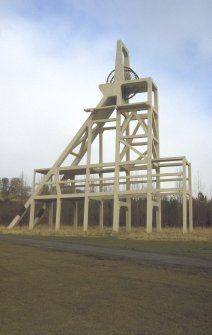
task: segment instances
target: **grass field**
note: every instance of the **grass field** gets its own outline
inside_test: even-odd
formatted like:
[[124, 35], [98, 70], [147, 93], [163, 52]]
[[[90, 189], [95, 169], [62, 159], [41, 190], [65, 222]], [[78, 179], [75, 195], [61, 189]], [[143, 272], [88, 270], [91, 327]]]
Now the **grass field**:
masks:
[[67, 226], [62, 226], [60, 230], [56, 231], [52, 228], [50, 228], [46, 225], [40, 225], [36, 226], [33, 230], [29, 230], [28, 226], [17, 226], [9, 231], [6, 226], [0, 225], [0, 233], [13, 234], [17, 234], [47, 236], [63, 236], [84, 237], [114, 236], [120, 239], [143, 240], [149, 240], [186, 241], [208, 241], [212, 242], [212, 228], [195, 228], [193, 232], [189, 233], [183, 234], [182, 229], [178, 228], [163, 228], [161, 232], [154, 231], [150, 234], [147, 234], [144, 228], [132, 228], [132, 232], [126, 232], [125, 228], [120, 228], [119, 233], [113, 232], [111, 228], [105, 228], [101, 232], [98, 227], [93, 226], [89, 227], [88, 231], [86, 232], [83, 231], [82, 227], [75, 228]]
[[162, 232], [153, 232], [152, 234], [148, 234], [142, 229], [132, 229], [132, 232], [128, 233], [122, 228], [119, 233], [115, 233], [110, 229], [106, 229], [101, 233], [99, 229], [91, 227], [86, 233], [81, 229], [76, 230], [76, 229], [68, 227], [62, 227], [62, 230], [57, 231], [50, 229], [46, 226], [39, 226], [31, 230], [25, 227], [16, 227], [15, 229], [9, 230], [4, 226], [0, 226], [0, 234], [11, 234], [29, 236], [34, 239], [38, 237], [43, 239], [58, 240], [63, 242], [84, 244], [117, 248], [124, 248], [149, 252], [168, 253], [179, 255], [196, 256], [200, 256], [211, 259], [212, 257], [212, 229], [208, 229], [196, 228], [193, 233], [183, 234], [181, 229], [167, 228], [162, 230]]
[[[185, 269], [164, 266], [140, 265], [123, 261], [111, 260], [75, 255], [68, 252], [61, 252], [26, 246], [16, 245], [10, 242], [0, 241], [0, 335], [17, 335], [21, 334], [34, 335], [57, 335], [61, 334], [80, 335], [169, 335], [207, 335], [211, 334], [212, 322], [212, 279], [211, 272], [203, 271], [193, 268]], [[167, 240], [134, 240], [126, 236], [121, 238], [107, 234], [98, 237], [94, 234], [86, 237], [81, 234], [74, 236], [61, 231], [57, 236], [42, 236], [48, 234], [37, 230], [38, 238], [62, 240], [68, 243], [84, 243], [96, 245], [103, 245], [108, 247], [125, 248], [158, 252], [164, 252], [210, 258], [212, 254], [212, 242], [207, 238], [200, 240]], [[18, 232], [23, 234], [23, 229]]]

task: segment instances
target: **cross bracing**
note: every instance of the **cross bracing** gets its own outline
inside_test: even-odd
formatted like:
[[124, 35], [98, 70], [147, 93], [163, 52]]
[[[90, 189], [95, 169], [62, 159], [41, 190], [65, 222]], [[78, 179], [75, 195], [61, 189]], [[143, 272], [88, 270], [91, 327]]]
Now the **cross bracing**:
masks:
[[[131, 202], [132, 198], [146, 197], [147, 203], [146, 230], [151, 233], [153, 225], [153, 208], [156, 212], [156, 229], [161, 231], [161, 200], [162, 196], [175, 195], [181, 196], [183, 207], [183, 232], [193, 229], [192, 222], [192, 199], [191, 166], [184, 156], [161, 158], [159, 147], [159, 129], [158, 96], [157, 86], [151, 78], [139, 78], [130, 68], [128, 50], [120, 40], [117, 45], [115, 69], [108, 77], [107, 83], [99, 86], [104, 96], [95, 108], [84, 109], [89, 114], [88, 118], [60, 156], [51, 168], [39, 169], [34, 170], [32, 194], [20, 213], [10, 222], [9, 229], [19, 223], [28, 210], [30, 211], [29, 228], [33, 228], [46, 210], [49, 214], [49, 224], [59, 230], [61, 222], [61, 203], [68, 199], [74, 204], [73, 210], [74, 226], [78, 227], [78, 206], [79, 200], [83, 200], [84, 206], [83, 229], [88, 230], [89, 200], [99, 201], [100, 207], [99, 223], [101, 230], [104, 226], [103, 217], [104, 200], [109, 199], [113, 200], [113, 231], [119, 231], [119, 225], [120, 207], [126, 208], [126, 229], [131, 230]], [[132, 102], [131, 97], [136, 97], [137, 101]], [[35, 211], [38, 204], [39, 210]], [[108, 161], [108, 152], [110, 157]]]

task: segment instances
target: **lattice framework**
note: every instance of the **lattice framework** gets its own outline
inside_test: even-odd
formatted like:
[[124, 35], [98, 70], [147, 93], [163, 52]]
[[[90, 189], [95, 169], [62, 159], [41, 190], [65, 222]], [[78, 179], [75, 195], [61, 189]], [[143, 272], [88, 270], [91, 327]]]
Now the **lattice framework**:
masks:
[[[175, 194], [182, 197], [183, 219], [183, 232], [193, 229], [192, 202], [191, 166], [184, 156], [161, 158], [159, 147], [159, 125], [158, 102], [158, 90], [152, 78], [138, 78], [130, 68], [129, 53], [122, 41], [118, 41], [117, 45], [115, 69], [109, 78], [107, 83], [99, 86], [103, 96], [96, 108], [85, 109], [90, 115], [64, 151], [51, 168], [34, 170], [33, 191], [31, 196], [24, 206], [21, 212], [10, 222], [9, 229], [13, 227], [20, 222], [24, 215], [30, 210], [29, 228], [32, 229], [37, 223], [45, 211], [48, 210], [50, 227], [54, 224], [56, 229], [60, 229], [61, 213], [61, 202], [68, 199], [74, 203], [74, 226], [78, 227], [78, 206], [79, 200], [84, 199], [84, 210], [83, 227], [86, 232], [88, 228], [89, 200], [99, 201], [100, 205], [99, 226], [103, 230], [103, 203], [105, 199], [113, 199], [113, 231], [119, 231], [119, 224], [120, 208], [124, 207], [126, 211], [126, 230], [131, 230], [131, 202], [132, 198], [147, 197], [146, 231], [151, 233], [153, 225], [153, 207], [156, 211], [156, 230], [161, 231], [161, 197]], [[115, 153], [113, 161], [105, 161], [104, 138], [107, 132], [113, 133]], [[139, 97], [140, 101], [131, 102], [130, 98], [134, 96]], [[98, 152], [94, 155], [94, 142], [97, 147]], [[38, 181], [37, 175], [42, 176]], [[94, 156], [98, 159], [93, 162]], [[131, 79], [130, 70], [133, 75]], [[39, 207], [38, 212], [34, 210]]]

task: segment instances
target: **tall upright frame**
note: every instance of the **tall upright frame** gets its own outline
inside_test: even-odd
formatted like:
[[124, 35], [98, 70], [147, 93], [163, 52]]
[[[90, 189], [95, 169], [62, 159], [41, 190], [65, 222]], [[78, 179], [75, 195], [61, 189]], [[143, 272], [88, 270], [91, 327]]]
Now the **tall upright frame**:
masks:
[[[156, 230], [161, 231], [161, 200], [162, 196], [180, 195], [182, 199], [183, 220], [182, 224], [184, 233], [193, 230], [192, 203], [191, 164], [187, 161], [185, 156], [160, 158], [159, 132], [158, 93], [157, 87], [152, 78], [140, 78], [130, 67], [129, 52], [121, 40], [117, 40], [115, 68], [109, 75], [106, 83], [99, 86], [103, 96], [95, 108], [84, 109], [90, 115], [77, 133], [51, 168], [34, 170], [32, 194], [20, 212], [8, 226], [12, 228], [20, 222], [29, 210], [29, 228], [33, 229], [46, 210], [49, 214], [49, 225], [58, 230], [61, 224], [61, 206], [63, 201], [68, 200], [72, 202], [74, 227], [78, 228], [78, 205], [80, 200], [84, 201], [83, 230], [87, 230], [89, 226], [89, 203], [91, 199], [100, 202], [99, 223], [100, 230], [104, 228], [104, 200], [111, 199], [113, 203], [113, 230], [119, 232], [120, 208], [124, 208], [126, 212], [126, 230], [130, 231], [132, 226], [131, 219], [131, 203], [133, 198], [146, 198], [147, 208], [146, 213], [146, 230], [149, 234], [153, 228], [153, 213], [156, 213]], [[105, 135], [110, 132], [115, 150], [113, 160], [105, 161]], [[93, 163], [94, 149], [94, 142], [99, 147]]]

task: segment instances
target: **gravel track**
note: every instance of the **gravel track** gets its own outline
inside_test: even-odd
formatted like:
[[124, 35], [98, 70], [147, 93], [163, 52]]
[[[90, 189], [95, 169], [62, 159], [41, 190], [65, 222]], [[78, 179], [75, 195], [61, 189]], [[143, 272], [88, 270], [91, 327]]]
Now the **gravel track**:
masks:
[[113, 260], [128, 261], [139, 264], [146, 263], [158, 265], [176, 266], [186, 268], [198, 268], [212, 273], [212, 260], [206, 259], [201, 257], [176, 255], [164, 253], [156, 253], [117, 248], [97, 246], [93, 246], [84, 244], [78, 244], [65, 242], [44, 240], [43, 239], [26, 237], [15, 235], [0, 235], [0, 241], [6, 241], [21, 245], [24, 245], [46, 249], [50, 249], [56, 251], [69, 252], [86, 256], [90, 256], [101, 259], [108, 259]]

